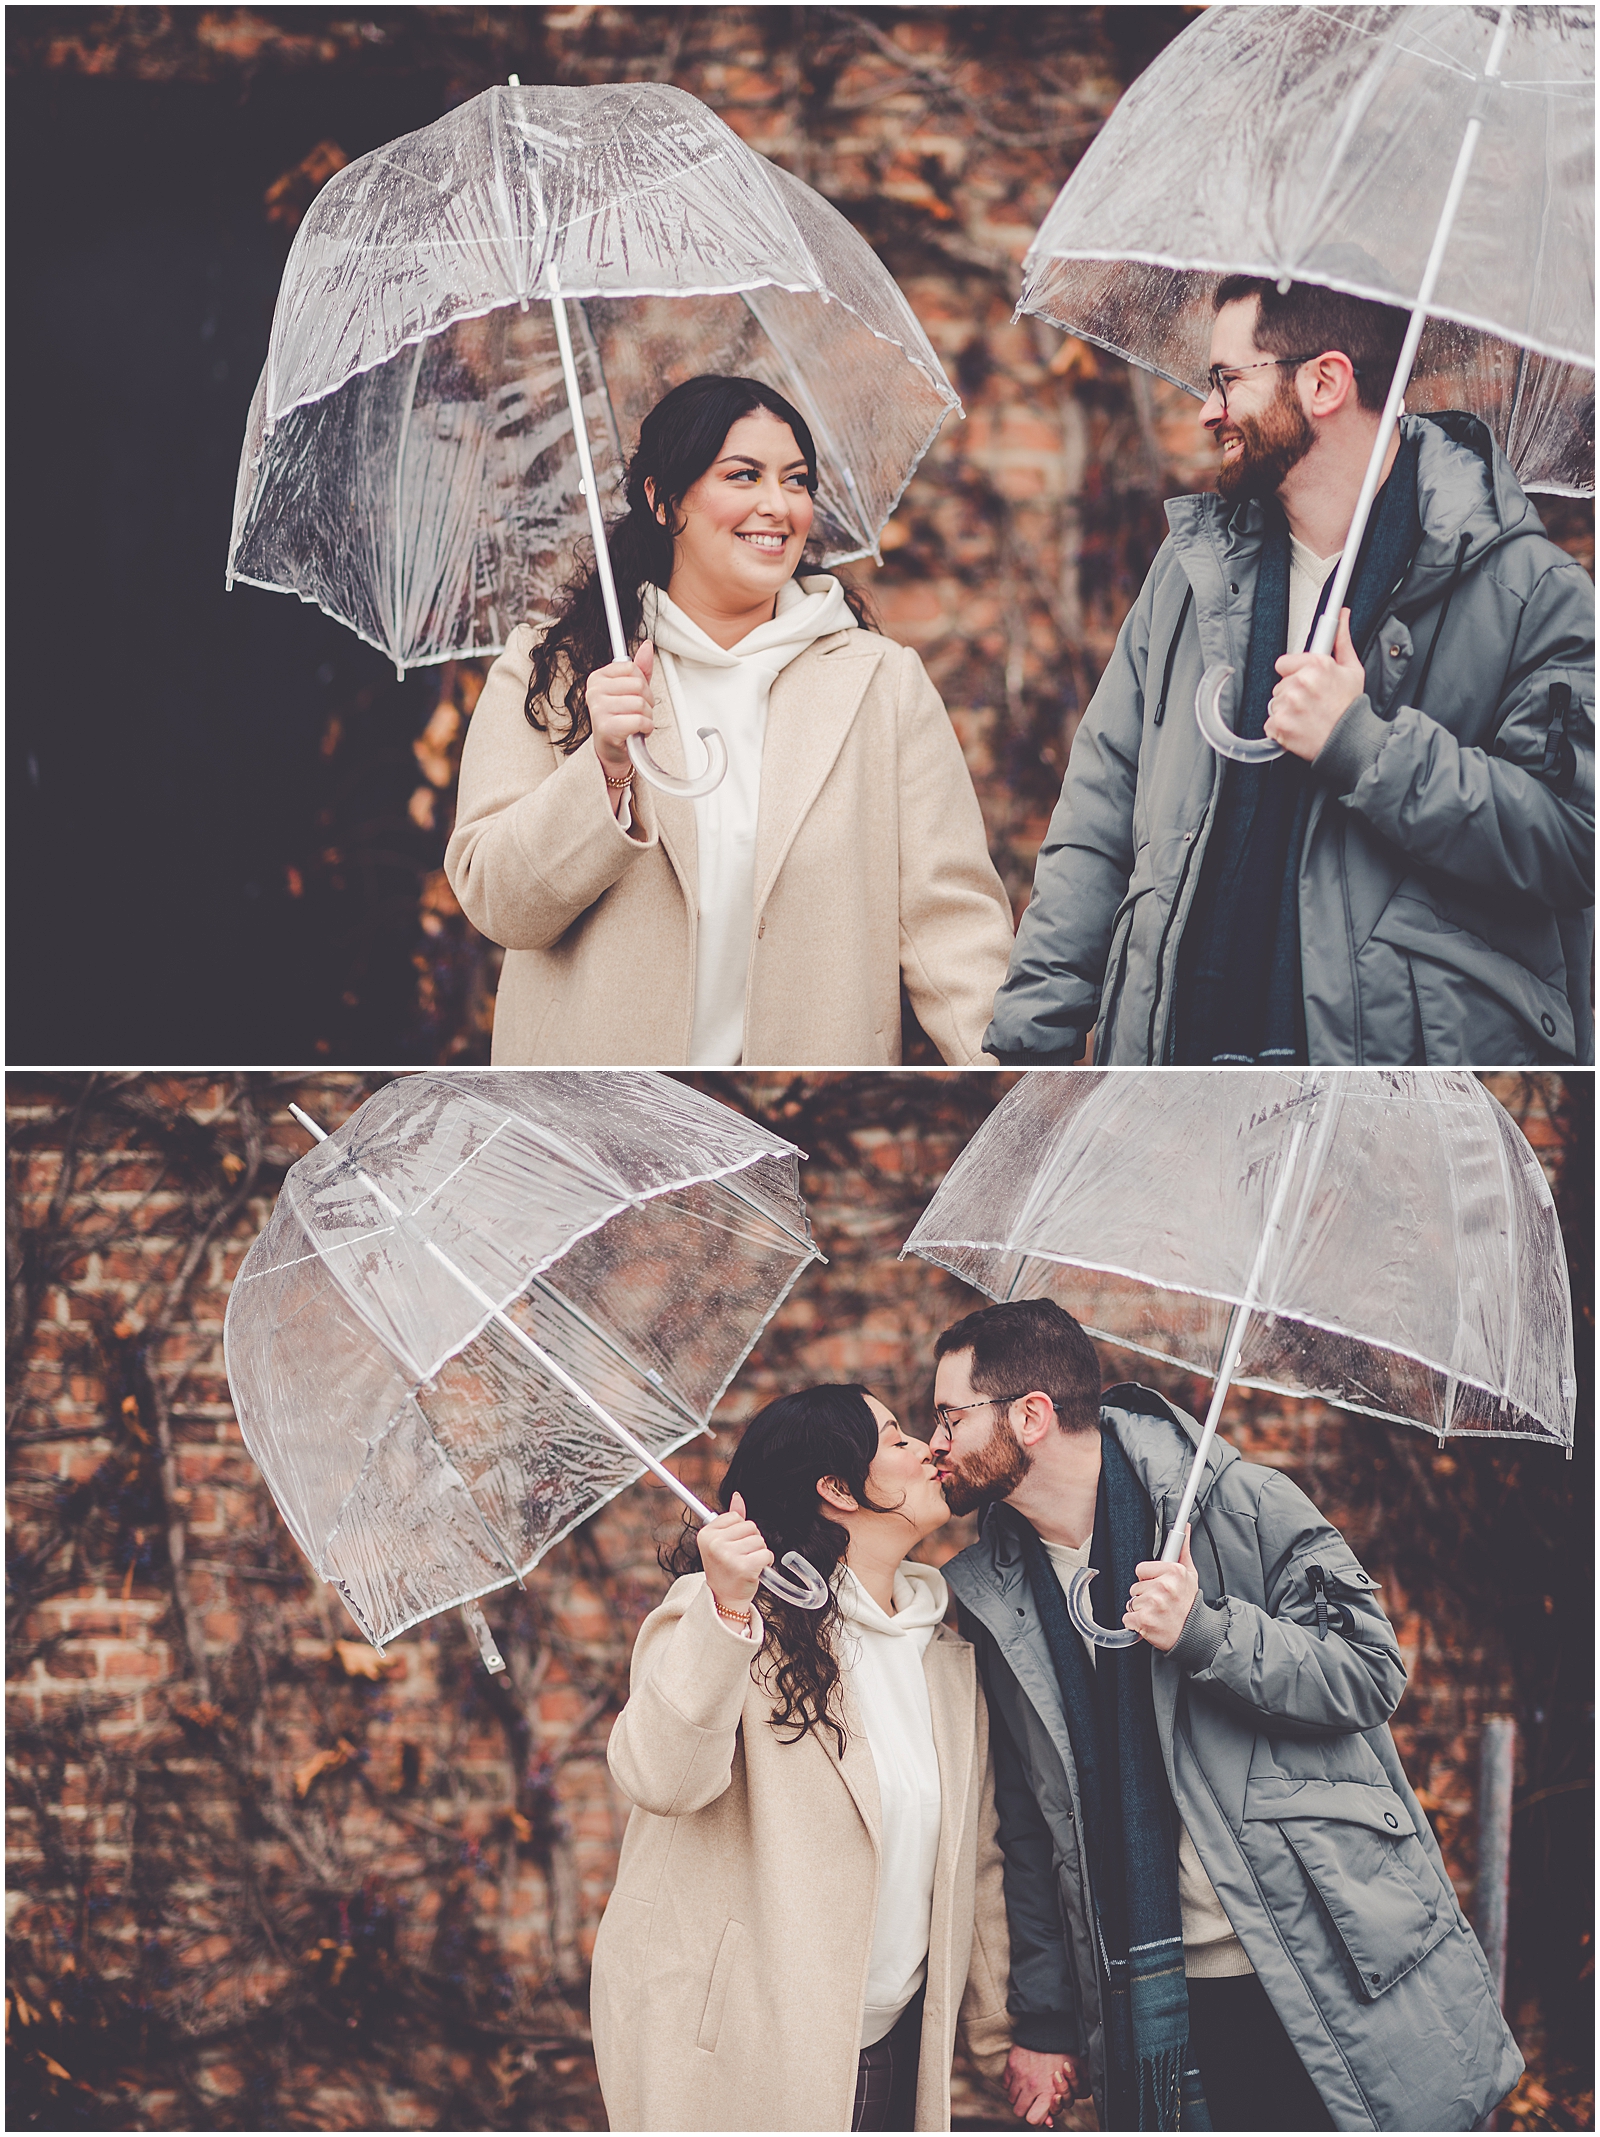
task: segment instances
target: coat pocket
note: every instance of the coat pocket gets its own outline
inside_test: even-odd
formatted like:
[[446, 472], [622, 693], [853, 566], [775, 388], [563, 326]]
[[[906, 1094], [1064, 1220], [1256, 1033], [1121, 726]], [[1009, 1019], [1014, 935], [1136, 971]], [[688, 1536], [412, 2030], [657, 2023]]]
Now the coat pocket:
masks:
[[1253, 1787], [1247, 1817], [1272, 1819], [1325, 1912], [1346, 1955], [1361, 1998], [1372, 2002], [1411, 1970], [1456, 1926], [1456, 1909], [1417, 1838], [1409, 1810], [1393, 1789], [1348, 1782], [1286, 1784], [1282, 1791]]
[[717, 2048], [731, 1981], [743, 1954], [744, 1933], [739, 1922], [728, 1920], [718, 1946], [697, 2038], [697, 2047], [713, 2054]]

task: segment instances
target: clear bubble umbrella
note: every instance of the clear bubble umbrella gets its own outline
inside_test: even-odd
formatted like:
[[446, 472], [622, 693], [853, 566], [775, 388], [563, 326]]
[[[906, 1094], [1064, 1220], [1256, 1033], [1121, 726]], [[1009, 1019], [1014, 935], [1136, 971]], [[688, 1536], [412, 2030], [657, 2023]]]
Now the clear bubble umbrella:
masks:
[[752, 150], [686, 91], [655, 83], [567, 87], [499, 86], [338, 172], [314, 200], [289, 254], [241, 457], [227, 579], [300, 594], [394, 659], [396, 669], [502, 648], [515, 625], [548, 616], [585, 533], [595, 542], [617, 658], [626, 658], [601, 525], [642, 418], [670, 386], [707, 371], [753, 376], [784, 392], [811, 425], [820, 458], [815, 538], [827, 566], [877, 552], [878, 536], [956, 398], [914, 313], [872, 249], [818, 193]]
[[[1590, 7], [1264, 6], [1208, 8], [1134, 82], [1054, 203], [1027, 253], [1020, 307], [1204, 396], [1216, 282], [1227, 273], [1319, 284], [1405, 309], [1411, 322], [1338, 572], [1312, 647], [1328, 653], [1402, 398], [1412, 410], [1464, 408], [1488, 424], [1527, 489], [1575, 495], [1594, 491], [1594, 17]], [[1234, 737], [1220, 706], [1230, 671], [1212, 669], [1202, 682], [1196, 714], [1212, 747], [1248, 762], [1280, 755], [1279, 744]]]
[[[1214, 1391], [1186, 1490], [1160, 1554], [1175, 1561], [1230, 1384], [1326, 1403], [1450, 1436], [1539, 1440], [1572, 1451], [1576, 1392], [1569, 1279], [1558, 1220], [1541, 1165], [1507, 1111], [1466, 1071], [1197, 1071], [1166, 1069], [1032, 1073], [1006, 1097], [953, 1166], [904, 1246], [995, 1299], [1054, 1297], [1095, 1338], [1211, 1376]], [[1099, 1627], [1087, 1602], [1089, 1572], [1077, 1576], [1069, 1603], [1080, 1629], [1103, 1644], [1126, 1645], [1136, 1636]]]
[[[476, 1599], [519, 1580], [566, 1534], [648, 1470], [706, 1521], [712, 1512], [664, 1466], [664, 1457], [708, 1430], [711, 1411], [804, 1267], [818, 1258], [797, 1183], [798, 1150], [729, 1108], [652, 1072], [552, 1072], [406, 1076], [386, 1086], [289, 1170], [269, 1224], [250, 1249], [231, 1290], [224, 1332], [226, 1368], [242, 1435], [296, 1541], [377, 1647], [443, 1609], [463, 1605], [490, 1669], [502, 1667]], [[827, 1592], [805, 1560], [786, 1554], [794, 1580], [768, 1569], [762, 1580], [785, 1599], [815, 1607]]]

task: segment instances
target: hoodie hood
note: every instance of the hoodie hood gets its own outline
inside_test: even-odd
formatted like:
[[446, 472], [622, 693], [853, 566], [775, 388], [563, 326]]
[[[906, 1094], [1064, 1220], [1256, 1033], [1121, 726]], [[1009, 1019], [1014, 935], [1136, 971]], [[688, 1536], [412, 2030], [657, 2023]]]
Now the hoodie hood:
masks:
[[777, 672], [817, 637], [855, 626], [856, 620], [846, 602], [840, 581], [829, 575], [818, 575], [805, 580], [791, 579], [778, 591], [774, 616], [746, 635], [733, 649], [722, 648], [663, 591], [650, 584], [643, 591], [643, 628], [657, 648], [706, 668], [737, 669], [747, 661]]
[[899, 1639], [930, 1635], [944, 1617], [949, 1607], [949, 1590], [941, 1573], [933, 1567], [907, 1561], [896, 1570], [892, 1591], [896, 1614], [890, 1616], [878, 1605], [844, 1563], [833, 1578], [841, 1617], [857, 1632]]

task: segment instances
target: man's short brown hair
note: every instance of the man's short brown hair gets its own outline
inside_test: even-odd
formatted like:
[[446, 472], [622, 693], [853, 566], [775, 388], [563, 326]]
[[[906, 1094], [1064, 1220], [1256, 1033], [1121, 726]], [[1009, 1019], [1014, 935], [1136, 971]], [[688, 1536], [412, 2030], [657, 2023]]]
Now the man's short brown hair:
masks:
[[1098, 1428], [1101, 1385], [1100, 1365], [1094, 1347], [1078, 1323], [1052, 1300], [1041, 1298], [1005, 1302], [973, 1312], [943, 1332], [936, 1343], [936, 1359], [970, 1350], [973, 1356], [970, 1380], [979, 1395], [1000, 1396], [1040, 1391], [1050, 1396], [1062, 1429], [1073, 1433]]
[[1236, 275], [1225, 276], [1214, 291], [1214, 309], [1255, 296], [1261, 301], [1253, 339], [1264, 352], [1285, 356], [1339, 351], [1347, 356], [1355, 369], [1359, 405], [1378, 413], [1386, 401], [1408, 322], [1405, 311], [1311, 283], [1293, 283], [1282, 295], [1272, 279]]

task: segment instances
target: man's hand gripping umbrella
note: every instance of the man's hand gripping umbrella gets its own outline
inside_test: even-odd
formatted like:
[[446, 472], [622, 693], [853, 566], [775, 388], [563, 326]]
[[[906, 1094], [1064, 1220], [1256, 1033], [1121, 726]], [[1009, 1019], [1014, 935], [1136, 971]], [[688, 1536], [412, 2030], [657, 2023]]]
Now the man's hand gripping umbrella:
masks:
[[[364, 1188], [453, 1280], [458, 1283], [535, 1362], [583, 1405], [596, 1420], [705, 1524], [719, 1517], [659, 1461], [637, 1436], [615, 1418], [541, 1345], [501, 1309], [484, 1289], [416, 1225], [410, 1214], [398, 1206], [362, 1168], [355, 1171]], [[796, 1577], [791, 1581], [769, 1564], [760, 1571], [760, 1584], [785, 1601], [807, 1609], [821, 1608], [830, 1590], [815, 1569], [798, 1553], [788, 1552], [782, 1561]], [[463, 1606], [487, 1667], [493, 1672], [504, 1668], [478, 1604]], [[317, 1142], [328, 1141], [327, 1133], [298, 1106], [291, 1103], [288, 1110]]]

